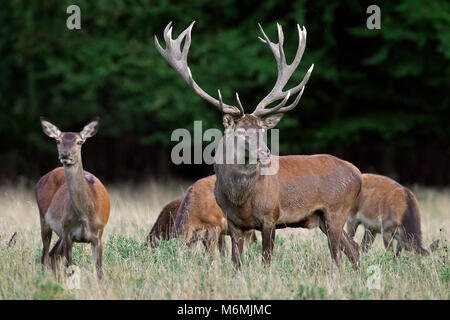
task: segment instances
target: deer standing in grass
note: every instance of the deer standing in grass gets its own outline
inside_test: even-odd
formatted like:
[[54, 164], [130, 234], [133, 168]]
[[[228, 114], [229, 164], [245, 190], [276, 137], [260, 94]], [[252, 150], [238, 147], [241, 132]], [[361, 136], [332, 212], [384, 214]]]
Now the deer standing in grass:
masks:
[[[270, 48], [277, 62], [278, 76], [274, 88], [257, 106], [252, 114], [245, 114], [238, 95], [236, 97], [238, 107], [224, 103], [219, 90], [219, 99], [213, 98], [197, 85], [187, 64], [187, 57], [191, 42], [191, 33], [194, 22], [176, 38], [172, 40], [172, 27], [170, 22], [164, 30], [165, 50], [161, 47], [155, 35], [155, 44], [159, 52], [166, 60], [184, 79], [196, 94], [215, 106], [222, 112], [225, 134], [219, 145], [219, 152], [223, 148], [225, 154], [230, 151], [236, 154], [244, 154], [245, 163], [227, 163], [215, 162], [214, 167], [217, 178], [215, 185], [215, 197], [218, 204], [227, 216], [228, 227], [232, 240], [232, 259], [236, 267], [240, 268], [245, 230], [256, 229], [262, 232], [263, 259], [264, 263], [270, 263], [274, 242], [276, 228], [293, 227], [312, 228], [318, 226], [326, 234], [332, 258], [338, 266], [341, 261], [341, 249], [345, 252], [355, 268], [359, 268], [359, 257], [358, 246], [343, 230], [348, 215], [360, 191], [361, 185], [361, 172], [350, 163], [329, 155], [295, 156], [286, 156], [278, 157], [272, 154], [261, 138], [256, 145], [249, 142], [252, 134], [273, 128], [281, 119], [284, 113], [291, 110], [298, 104], [313, 68], [309, 69], [304, 78], [298, 85], [287, 91], [283, 89], [300, 62], [306, 45], [306, 30], [298, 26], [299, 44], [293, 63], [287, 65], [283, 47], [284, 37], [281, 26], [277, 23], [279, 43], [271, 42], [260, 25], [263, 38], [258, 38]], [[262, 168], [271, 168], [278, 163], [278, 169], [274, 175], [262, 175]], [[237, 139], [237, 143], [233, 144], [233, 150], [227, 149], [230, 139]], [[287, 105], [289, 98], [299, 94], [291, 104]], [[268, 108], [272, 103], [279, 101], [278, 105]], [[184, 39], [184, 47], [180, 47]], [[257, 161], [251, 162], [251, 157]]]
[[350, 237], [354, 237], [357, 228], [361, 223], [365, 228], [365, 232], [361, 244], [362, 252], [367, 252], [373, 244], [377, 233], [381, 233], [386, 250], [393, 250], [393, 240], [397, 239], [397, 247], [395, 255], [398, 256], [402, 249], [423, 255], [428, 255], [436, 249], [439, 243], [439, 240], [434, 241], [428, 249], [423, 248], [422, 241], [420, 209], [416, 198], [412, 191], [393, 180], [384, 176], [373, 174], [362, 174], [362, 187], [361, 192], [353, 208], [348, 217], [347, 224], [347, 232]]
[[[98, 278], [102, 278], [103, 274], [102, 267], [102, 235], [110, 213], [110, 201], [108, 193], [100, 180], [90, 173], [83, 170], [81, 154], [81, 148], [86, 139], [95, 135], [98, 129], [99, 118], [95, 119], [86, 125], [80, 133], [67, 132], [61, 132], [58, 127], [41, 116], [41, 123], [44, 133], [56, 141], [60, 161], [64, 168], [59, 167], [43, 176], [36, 185], [36, 197], [40, 215], [41, 233], [43, 244], [42, 257], [41, 261], [43, 266], [47, 266], [49, 258], [55, 274], [57, 270], [57, 262], [63, 255], [66, 259], [66, 266], [70, 267], [72, 263], [72, 250], [73, 242], [91, 243], [93, 259], [95, 263]], [[49, 254], [49, 249], [53, 231], [60, 237]]]
[[[188, 246], [192, 246], [200, 240], [202, 241], [205, 247], [206, 253], [212, 254], [217, 244], [222, 257], [226, 256], [226, 250], [225, 235], [229, 235], [226, 217], [216, 202], [214, 194], [214, 187], [217, 176], [213, 175], [198, 180], [188, 188], [184, 195], [173, 200], [164, 206], [147, 238], [147, 245], [153, 248], [159, 245], [161, 240], [168, 240], [174, 237], [179, 237], [186, 241]], [[254, 229], [246, 232], [244, 236], [247, 246], [251, 246], [256, 240], [256, 235]]]

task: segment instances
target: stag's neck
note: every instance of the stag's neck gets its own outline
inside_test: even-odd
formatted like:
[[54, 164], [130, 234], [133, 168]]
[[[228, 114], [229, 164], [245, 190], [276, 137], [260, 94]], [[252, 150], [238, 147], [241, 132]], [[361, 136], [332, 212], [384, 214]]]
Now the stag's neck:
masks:
[[256, 184], [263, 176], [260, 176], [259, 168], [259, 164], [252, 165], [248, 164], [215, 164], [214, 167], [217, 178], [216, 182], [220, 191], [227, 197], [229, 201], [238, 206], [242, 205], [253, 197], [255, 192]]
[[78, 161], [77, 163], [71, 166], [64, 166], [65, 174], [66, 179], [70, 198], [74, 209], [77, 215], [81, 218], [86, 218], [90, 216], [94, 208], [94, 203], [89, 190], [86, 180], [84, 176], [84, 172], [83, 167], [81, 161]]

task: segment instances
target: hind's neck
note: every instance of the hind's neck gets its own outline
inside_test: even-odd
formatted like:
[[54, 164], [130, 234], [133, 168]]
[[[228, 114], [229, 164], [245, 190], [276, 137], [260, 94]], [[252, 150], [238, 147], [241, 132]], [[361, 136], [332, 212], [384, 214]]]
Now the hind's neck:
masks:
[[83, 167], [81, 161], [78, 161], [76, 164], [68, 166], [64, 166], [65, 175], [69, 192], [69, 194], [73, 207], [77, 214], [81, 217], [90, 215], [94, 207], [94, 205], [89, 188], [85, 179]]

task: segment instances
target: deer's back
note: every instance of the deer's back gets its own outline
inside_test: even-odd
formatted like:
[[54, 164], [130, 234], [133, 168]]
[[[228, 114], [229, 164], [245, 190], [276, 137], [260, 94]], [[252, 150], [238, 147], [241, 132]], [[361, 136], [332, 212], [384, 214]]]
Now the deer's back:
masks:
[[403, 215], [406, 211], [408, 203], [408, 198], [407, 189], [395, 181], [387, 177], [374, 174], [362, 174], [362, 189], [354, 208], [352, 211], [357, 215], [359, 220], [365, 225], [370, 226], [375, 225], [376, 221], [378, 226], [382, 220], [386, 223], [400, 225], [402, 222]]

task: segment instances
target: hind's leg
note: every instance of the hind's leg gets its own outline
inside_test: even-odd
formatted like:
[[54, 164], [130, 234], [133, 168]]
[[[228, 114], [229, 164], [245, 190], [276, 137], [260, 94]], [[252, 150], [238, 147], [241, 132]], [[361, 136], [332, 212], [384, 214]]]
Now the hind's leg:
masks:
[[219, 237], [219, 239], [218, 244], [221, 257], [227, 257], [227, 248], [226, 244], [225, 235], [223, 234], [222, 233]]
[[68, 235], [65, 235], [63, 243], [64, 243], [63, 248], [63, 253], [66, 259], [66, 267], [70, 267], [72, 264], [72, 248], [73, 244], [72, 241]]
[[352, 212], [350, 212], [347, 219], [346, 226], [347, 233], [349, 237], [354, 238], [354, 236], [359, 225], [360, 224], [356, 217], [356, 214]]
[[101, 237], [98, 238], [91, 242], [92, 246], [92, 254], [95, 265], [96, 270], [98, 279], [100, 280], [103, 278], [102, 259], [103, 250], [102, 241]]
[[51, 263], [52, 269], [55, 275], [58, 277], [58, 264], [61, 258], [63, 247], [63, 245], [62, 238], [59, 238], [52, 249], [49, 254]]
[[51, 241], [52, 235], [52, 231], [45, 223], [41, 222], [41, 234], [43, 246], [42, 252], [41, 263], [43, 268], [47, 267], [49, 262], [49, 249]]
[[388, 229], [383, 229], [382, 232], [383, 242], [386, 250], [388, 251], [388, 250], [393, 252], [393, 239], [394, 241], [393, 233], [392, 231]]
[[395, 257], [398, 257], [400, 254], [403, 248], [403, 246], [401, 242], [402, 241], [398, 241], [397, 239], [397, 245], [396, 250]]
[[210, 255], [213, 255], [214, 251], [219, 240], [219, 233], [217, 229], [218, 228], [211, 228], [206, 231], [206, 232], [203, 243], [204, 243], [206, 253]]
[[245, 243], [247, 248], [251, 247], [253, 244], [253, 243], [257, 241], [257, 239], [256, 235], [255, 230], [249, 230], [244, 232]]
[[363, 253], [367, 253], [371, 247], [375, 239], [376, 234], [371, 231], [370, 229], [366, 228], [365, 231], [361, 244], [362, 251]]

